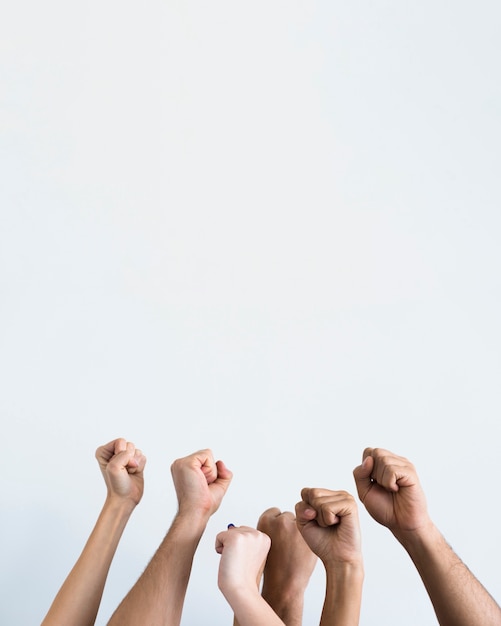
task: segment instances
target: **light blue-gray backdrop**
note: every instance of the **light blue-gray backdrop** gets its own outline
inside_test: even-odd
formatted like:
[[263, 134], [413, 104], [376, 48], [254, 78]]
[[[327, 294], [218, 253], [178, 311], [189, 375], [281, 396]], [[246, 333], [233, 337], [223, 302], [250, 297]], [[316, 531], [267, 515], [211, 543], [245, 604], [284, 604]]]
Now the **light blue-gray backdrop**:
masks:
[[[279, 0], [244, 2], [90, 0], [84, 3], [22, 0], [4, 5], [0, 22], [1, 408], [2, 432], [0, 622], [8, 626], [38, 624], [85, 542], [104, 499], [104, 486], [93, 454], [98, 445], [121, 435], [135, 442], [148, 455], [145, 495], [127, 528], [112, 567], [97, 624], [102, 625], [145, 566], [172, 520], [176, 504], [169, 468], [173, 459], [207, 446], [235, 472], [231, 489], [203, 538], [194, 565], [182, 624], [231, 624], [231, 613], [216, 584], [215, 534], [229, 522], [253, 525], [265, 507], [292, 509], [304, 485], [354, 490], [352, 471], [366, 445], [386, 447], [411, 459], [418, 468], [434, 519], [455, 549], [498, 600], [501, 595], [499, 572], [500, 310], [501, 159], [500, 10], [497, 1], [319, 1]], [[421, 626], [435, 623], [431, 606], [409, 559], [390, 534], [361, 511], [366, 569], [362, 624]], [[319, 565], [306, 595], [305, 626], [318, 623], [325, 582]]]

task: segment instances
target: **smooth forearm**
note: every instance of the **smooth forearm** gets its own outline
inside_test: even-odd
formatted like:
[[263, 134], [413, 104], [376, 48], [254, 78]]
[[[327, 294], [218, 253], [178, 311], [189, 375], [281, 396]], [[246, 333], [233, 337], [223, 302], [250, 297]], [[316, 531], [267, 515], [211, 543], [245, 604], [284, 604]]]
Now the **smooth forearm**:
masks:
[[176, 626], [180, 623], [184, 600], [191, 572], [193, 557], [206, 526], [207, 520], [195, 520], [177, 515], [164, 539], [142, 575], [111, 617], [108, 626], [129, 626], [146, 623], [150, 626]]
[[424, 530], [411, 533], [394, 534], [406, 550], [414, 563], [422, 579], [432, 603], [438, 620], [441, 626], [501, 626], [501, 610], [499, 606], [447, 543], [437, 528], [431, 522]]
[[334, 566], [326, 566], [326, 595], [320, 623], [320, 626], [358, 626], [360, 617], [364, 571], [362, 563], [354, 564], [341, 564]]
[[65, 626], [70, 623], [74, 626], [90, 626], [94, 624], [97, 614], [109, 569], [123, 531], [131, 514], [135, 507], [129, 502], [118, 501], [107, 499], [90, 536], [79, 558], [64, 582], [43, 621], [41, 626]]
[[288, 589], [278, 588], [273, 585], [266, 585], [266, 576], [262, 591], [262, 596], [275, 612], [287, 626], [301, 626], [304, 606], [304, 588], [292, 588]]
[[222, 590], [225, 597], [232, 608], [234, 613], [234, 625], [243, 626], [284, 626], [284, 623], [257, 591], [245, 589], [236, 589], [234, 590]]

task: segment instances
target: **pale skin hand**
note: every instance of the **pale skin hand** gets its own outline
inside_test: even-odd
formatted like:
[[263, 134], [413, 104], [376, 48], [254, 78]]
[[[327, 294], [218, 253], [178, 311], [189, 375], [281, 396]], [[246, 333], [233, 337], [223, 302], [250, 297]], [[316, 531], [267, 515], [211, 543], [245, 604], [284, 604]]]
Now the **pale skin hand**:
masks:
[[170, 467], [178, 501], [178, 511], [168, 532], [144, 572], [116, 610], [107, 625], [112, 626], [129, 626], [140, 624], [151, 626], [179, 626], [181, 619], [183, 606], [194, 555], [209, 518], [219, 507], [232, 479], [232, 473], [222, 461], [215, 462], [211, 449], [205, 449], [174, 461]]
[[143, 474], [146, 458], [132, 443], [120, 438], [96, 449], [96, 456], [107, 487], [107, 495], [105, 503], [94, 528], [79, 558], [60, 589], [41, 626], [63, 626], [69, 624], [73, 626], [92, 626], [95, 622], [108, 572], [119, 541], [126, 524], [132, 512], [141, 499], [143, 492]]
[[299, 532], [294, 514], [288, 511], [282, 512], [278, 508], [274, 507], [263, 512], [258, 521], [257, 529], [267, 534], [271, 540], [271, 547], [265, 562], [262, 592], [262, 596], [274, 610], [287, 626], [301, 626], [304, 606], [304, 594], [312, 573], [317, 562], [317, 557], [312, 551]]
[[309, 547], [323, 562], [326, 572], [326, 595], [320, 625], [325, 626], [357, 626], [359, 622], [364, 573], [361, 549], [361, 540], [357, 506], [352, 496], [344, 491], [335, 491], [317, 488], [304, 488], [301, 492], [302, 500], [296, 504], [296, 522], [299, 530]]
[[441, 626], [501, 626], [501, 609], [494, 600], [447, 543], [428, 515], [425, 497], [413, 464], [405, 458], [381, 448], [366, 448], [363, 453], [363, 463], [354, 469], [354, 476], [359, 496], [372, 517], [381, 524], [389, 528], [411, 557], [422, 579], [434, 607], [437, 618]]
[[250, 527], [243, 526], [231, 528], [218, 534], [216, 538], [216, 550], [221, 556], [218, 575], [218, 586], [229, 603], [240, 626], [283, 626], [284, 622], [280, 619], [260, 594], [256, 582], [260, 577], [271, 543], [268, 535]]

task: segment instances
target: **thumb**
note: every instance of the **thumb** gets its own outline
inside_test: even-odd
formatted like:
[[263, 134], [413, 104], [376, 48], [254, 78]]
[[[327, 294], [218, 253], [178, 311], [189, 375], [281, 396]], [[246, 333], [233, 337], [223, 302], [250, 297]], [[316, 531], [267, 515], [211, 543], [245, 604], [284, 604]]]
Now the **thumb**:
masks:
[[296, 525], [298, 526], [299, 530], [317, 517], [317, 512], [309, 505], [305, 499], [300, 501], [295, 505], [296, 521]]
[[226, 492], [231, 482], [233, 477], [233, 473], [226, 466], [222, 460], [218, 460], [216, 463], [217, 473], [217, 480], [216, 478], [217, 483], [221, 485]]
[[127, 442], [125, 450], [119, 452], [110, 460], [109, 465], [110, 470], [119, 471], [133, 469], [137, 468], [138, 462], [135, 456], [136, 449], [133, 443]]
[[374, 459], [371, 455], [365, 457], [361, 465], [357, 466], [353, 471], [353, 474], [359, 498], [363, 502], [368, 492], [372, 486], [371, 474], [374, 467]]

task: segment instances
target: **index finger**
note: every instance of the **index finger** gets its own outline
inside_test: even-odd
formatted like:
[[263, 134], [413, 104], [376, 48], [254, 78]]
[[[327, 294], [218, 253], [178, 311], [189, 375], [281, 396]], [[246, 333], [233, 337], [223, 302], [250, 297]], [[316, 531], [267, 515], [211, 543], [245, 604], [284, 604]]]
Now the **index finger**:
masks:
[[199, 463], [199, 467], [205, 476], [208, 484], [209, 484], [215, 481], [217, 477], [217, 468], [212, 451], [209, 449], [203, 449], [195, 453], [195, 460]]
[[96, 450], [95, 455], [98, 460], [102, 460], [107, 462], [115, 455], [126, 450], [127, 444], [126, 440], [123, 438], [118, 438], [100, 446]]
[[215, 549], [218, 554], [222, 554], [224, 546], [224, 541], [229, 531], [225, 530], [217, 534], [215, 544]]
[[146, 457], [141, 450], [136, 448], [134, 455], [129, 461], [126, 467], [128, 472], [131, 474], [134, 473], [139, 473], [143, 471], [146, 463]]
[[295, 504], [296, 524], [300, 526], [304, 526], [310, 522], [316, 519], [317, 515], [316, 510], [312, 507], [304, 499]]

